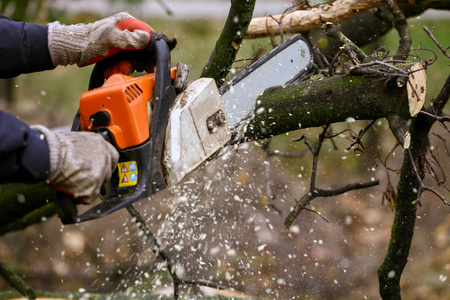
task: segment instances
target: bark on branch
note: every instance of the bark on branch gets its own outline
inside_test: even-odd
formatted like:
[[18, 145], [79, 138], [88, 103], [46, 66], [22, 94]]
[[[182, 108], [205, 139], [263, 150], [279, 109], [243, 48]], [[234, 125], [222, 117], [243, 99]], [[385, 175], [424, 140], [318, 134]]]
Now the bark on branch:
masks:
[[13, 272], [7, 265], [0, 261], [0, 275], [4, 278], [5, 278], [7, 282], [21, 294], [25, 296], [30, 299], [34, 299], [36, 298], [36, 294], [34, 290], [29, 286], [26, 284], [24, 280]]
[[335, 76], [314, 78], [310, 80], [286, 86], [278, 86], [267, 89], [257, 100], [258, 104], [252, 117], [247, 123], [242, 136], [236, 137], [238, 141], [269, 138], [286, 132], [302, 128], [315, 127], [338, 122], [342, 122], [349, 118], [373, 120], [373, 119], [384, 118], [392, 114], [407, 117], [409, 113], [406, 88], [393, 85], [386, 85], [385, 81], [375, 80], [371, 78], [360, 76]]
[[202, 71], [201, 77], [213, 78], [219, 88], [225, 81], [225, 79], [231, 67], [235, 60], [236, 55], [239, 49], [245, 33], [252, 18], [255, 2], [257, 0], [244, 1], [232, 0], [228, 16], [224, 27], [212, 53], [209, 60]]

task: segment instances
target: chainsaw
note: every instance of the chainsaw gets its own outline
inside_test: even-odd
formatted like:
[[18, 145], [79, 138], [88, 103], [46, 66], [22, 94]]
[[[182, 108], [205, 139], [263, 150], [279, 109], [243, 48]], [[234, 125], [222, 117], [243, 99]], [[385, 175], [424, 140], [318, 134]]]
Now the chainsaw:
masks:
[[174, 84], [175, 77], [183, 73], [180, 68], [171, 68], [170, 50], [166, 39], [156, 39], [152, 50], [148, 55], [156, 56], [156, 67], [154, 72], [141, 74], [133, 77], [115, 73], [105, 81], [103, 72], [118, 60], [108, 59], [96, 64], [92, 72], [88, 91], [81, 96], [79, 109], [72, 126], [73, 131], [90, 131], [102, 134], [119, 152], [119, 161], [116, 169], [101, 195], [102, 201], [79, 216], [74, 198], [58, 192], [55, 202], [59, 216], [64, 224], [78, 223], [103, 217], [177, 184], [187, 175], [196, 169], [227, 144], [232, 137], [241, 130], [243, 124], [254, 112], [257, 97], [269, 87], [294, 83], [312, 67], [312, 52], [307, 41], [298, 34], [281, 44], [249, 66], [237, 76], [219, 89], [212, 78], [200, 78], [188, 84], [183, 91], [177, 94]]

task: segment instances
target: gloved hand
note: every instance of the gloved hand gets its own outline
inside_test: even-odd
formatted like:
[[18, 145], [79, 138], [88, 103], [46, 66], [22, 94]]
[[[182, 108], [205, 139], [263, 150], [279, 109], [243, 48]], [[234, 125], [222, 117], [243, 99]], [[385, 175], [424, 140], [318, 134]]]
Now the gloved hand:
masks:
[[60, 65], [76, 64], [81, 67], [95, 63], [116, 53], [122, 50], [137, 50], [146, 48], [150, 41], [151, 34], [153, 31], [151, 27], [145, 23], [132, 17], [129, 13], [122, 12], [107, 18], [88, 24], [62, 25], [58, 22], [48, 23], [48, 46], [52, 61], [55, 66]]
[[129, 75], [134, 72], [141, 72], [145, 71], [149, 73], [153, 73], [153, 69], [156, 65], [156, 57], [154, 53], [155, 49], [155, 41], [161, 39], [165, 40], [171, 51], [177, 46], [177, 40], [174, 38], [169, 38], [164, 34], [160, 34], [153, 32], [147, 49], [138, 51], [131, 51], [123, 52], [115, 56], [117, 62], [107, 69], [105, 71], [104, 75], [105, 79], [109, 78], [111, 75], [119, 73], [125, 75]]
[[118, 161], [119, 155], [115, 148], [109, 143], [98, 133], [86, 132], [54, 132], [43, 126], [35, 124], [32, 128], [43, 133], [50, 150], [50, 174], [47, 180], [47, 184], [72, 192], [75, 198], [86, 197], [83, 202], [88, 203], [92, 202], [98, 195], [102, 184], [110, 179]]

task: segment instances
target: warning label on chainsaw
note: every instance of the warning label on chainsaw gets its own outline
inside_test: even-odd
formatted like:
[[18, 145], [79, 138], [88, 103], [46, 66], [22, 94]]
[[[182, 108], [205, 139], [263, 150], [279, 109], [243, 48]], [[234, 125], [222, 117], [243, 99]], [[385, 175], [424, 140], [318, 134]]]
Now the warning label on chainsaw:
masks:
[[135, 161], [130, 161], [126, 162], [119, 162], [118, 164], [119, 176], [119, 187], [130, 186], [136, 185], [137, 184], [138, 174], [138, 170], [137, 165]]

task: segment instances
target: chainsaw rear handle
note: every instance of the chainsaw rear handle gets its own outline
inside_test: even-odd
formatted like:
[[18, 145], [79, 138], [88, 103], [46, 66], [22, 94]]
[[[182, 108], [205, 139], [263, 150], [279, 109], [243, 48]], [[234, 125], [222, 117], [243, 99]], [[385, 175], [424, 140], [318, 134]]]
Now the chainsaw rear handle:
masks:
[[[157, 63], [157, 57], [162, 55], [158, 49], [156, 44], [163, 40], [169, 48], [169, 53], [175, 47], [177, 43], [176, 39], [170, 39], [164, 34], [152, 32], [151, 35], [149, 44], [147, 48], [142, 50], [122, 51], [97, 63], [94, 67], [89, 84], [89, 90], [91, 90], [102, 86], [105, 80], [104, 75], [109, 68], [117, 64], [123, 60], [128, 60], [137, 71], [140, 72], [147, 70], [153, 69]], [[170, 63], [170, 56], [169, 58], [169, 65]]]
[[[154, 102], [153, 115], [149, 125], [150, 137], [147, 142], [135, 148], [122, 150], [119, 149], [119, 162], [135, 161], [138, 167], [138, 180], [136, 185], [127, 187], [119, 187], [119, 179], [117, 175], [118, 169], [113, 173], [110, 192], [106, 199], [96, 206], [78, 216], [75, 202], [72, 196], [60, 193], [56, 202], [61, 219], [64, 224], [78, 223], [103, 217], [166, 188], [162, 165], [166, 128], [168, 123], [170, 107], [176, 96], [176, 92], [173, 86], [170, 67], [170, 47], [164, 38], [155, 39], [153, 44], [156, 56], [156, 72], [153, 96]], [[123, 58], [111, 57], [96, 64], [92, 73], [89, 85], [89, 89], [100, 87], [104, 81], [103, 74], [106, 69]], [[80, 130], [79, 112], [73, 123], [72, 130]]]

